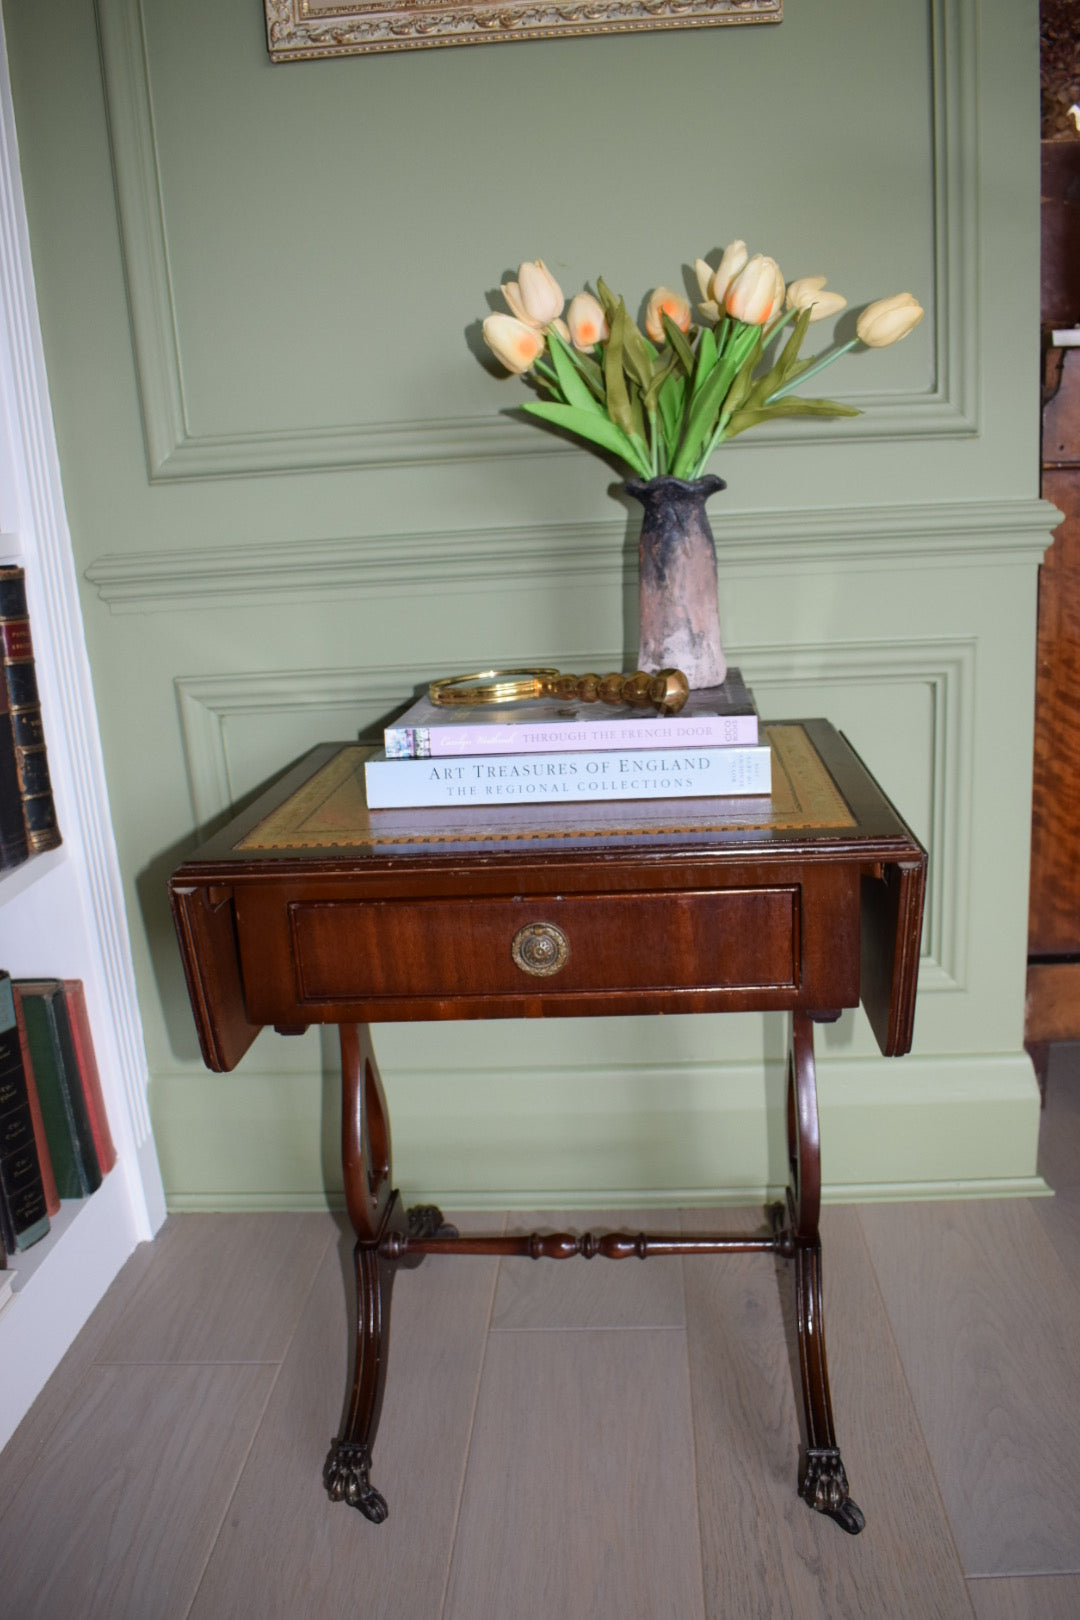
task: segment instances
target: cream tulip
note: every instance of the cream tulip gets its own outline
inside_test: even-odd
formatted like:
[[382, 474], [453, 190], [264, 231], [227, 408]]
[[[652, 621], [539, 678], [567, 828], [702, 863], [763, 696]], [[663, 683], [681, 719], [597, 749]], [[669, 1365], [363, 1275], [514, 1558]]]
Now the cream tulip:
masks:
[[483, 322], [482, 328], [484, 341], [507, 370], [520, 375], [527, 371], [545, 350], [544, 336], [534, 327], [510, 315], [497, 313], [488, 316]]
[[730, 316], [749, 325], [764, 325], [781, 309], [784, 297], [785, 287], [782, 274], [775, 260], [763, 255], [758, 254], [753, 256], [733, 278], [726, 292], [723, 305]]
[[856, 327], [858, 337], [867, 347], [878, 348], [889, 346], [909, 334], [922, 318], [924, 311], [916, 299], [907, 292], [869, 304], [860, 314]]
[[562, 314], [564, 297], [561, 289], [542, 260], [524, 262], [519, 268], [518, 281], [505, 283], [501, 289], [513, 314], [526, 324], [539, 328], [547, 326]]
[[666, 314], [682, 332], [688, 331], [691, 324], [691, 309], [687, 300], [667, 287], [656, 287], [651, 295], [647, 306], [644, 324], [647, 336], [655, 343], [662, 344], [667, 340], [661, 315]]
[[571, 340], [575, 348], [586, 353], [609, 337], [609, 328], [599, 301], [590, 292], [584, 291], [577, 294], [571, 301], [567, 310], [566, 318]]
[[702, 297], [697, 309], [703, 319], [714, 325], [719, 321], [721, 312], [719, 306], [711, 296], [711, 289], [715, 273], [712, 267], [704, 260], [699, 258], [695, 262], [695, 272]]
[[725, 248], [707, 295], [719, 306], [723, 305], [727, 291], [733, 279], [741, 272], [748, 262], [748, 251], [745, 242], [737, 238]]
[[785, 300], [787, 308], [798, 311], [810, 310], [809, 320], [811, 324], [834, 314], [846, 307], [847, 301], [841, 294], [825, 290], [826, 280], [825, 276], [811, 276], [798, 279], [789, 284]]

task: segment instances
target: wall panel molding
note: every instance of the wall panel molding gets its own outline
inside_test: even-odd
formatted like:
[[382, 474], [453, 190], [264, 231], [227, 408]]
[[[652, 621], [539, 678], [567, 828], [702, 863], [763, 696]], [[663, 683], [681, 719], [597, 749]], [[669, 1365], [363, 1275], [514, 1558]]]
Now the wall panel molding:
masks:
[[[578, 585], [588, 579], [616, 585], [636, 580], [636, 521], [608, 520], [586, 524], [497, 527], [316, 539], [102, 555], [84, 573], [112, 613], [183, 612], [217, 606], [260, 606], [383, 591], [443, 594], [447, 591]], [[1061, 514], [1048, 503], [1036, 499], [783, 512], [709, 513], [724, 575], [772, 569], [889, 567], [909, 562], [923, 569], [936, 566], [1035, 563], [1044, 552]]]
[[[969, 640], [929, 638], [794, 645], [760, 644], [743, 649], [744, 664], [753, 668], [755, 685], [798, 695], [809, 682], [841, 688], [906, 685], [929, 689], [932, 717], [928, 741], [932, 790], [931, 826], [927, 835], [930, 858], [919, 989], [951, 991], [965, 989], [966, 933], [970, 887], [968, 840], [964, 835], [971, 809], [975, 643]], [[234, 806], [239, 796], [230, 767], [229, 736], [244, 718], [302, 711], [341, 713], [340, 736], [359, 736], [378, 745], [384, 718], [402, 705], [402, 695], [422, 686], [431, 672], [425, 666], [252, 672], [182, 677], [175, 679], [186, 770], [195, 822], [203, 833]], [[590, 657], [617, 668], [618, 651], [593, 649], [587, 654], [560, 649], [557, 658], [572, 667]], [[547, 663], [557, 656], [543, 650], [534, 657]]]
[[[444, 1067], [452, 1082], [433, 1092], [430, 1070], [383, 1066], [393, 1104], [397, 1171], [404, 1197], [437, 1200], [447, 1208], [628, 1208], [767, 1202], [783, 1194], [785, 1163], [779, 1121], [785, 1072], [779, 1063], [723, 1061], [611, 1068], [596, 1062], [568, 1071], [524, 1065], [509, 1054], [496, 1073]], [[829, 1144], [825, 1197], [839, 1201], [1037, 1195], [1048, 1189], [1031, 1171], [1038, 1120], [1030, 1108], [1031, 1068], [1023, 1054], [910, 1056], [895, 1066], [873, 1055], [834, 1056], [821, 1043], [818, 1064], [823, 1139]], [[174, 1157], [167, 1165], [172, 1210], [339, 1208], [341, 1175], [328, 1162], [318, 1120], [329, 1089], [323, 1075], [289, 1075], [242, 1066], [227, 1088], [201, 1072], [155, 1069], [155, 1110]], [[211, 1127], [194, 1152], [180, 1123], [193, 1113]], [[452, 1030], [448, 1029], [441, 1062], [453, 1064]], [[982, 1133], [969, 1128], [973, 1111], [986, 1124]], [[564, 1144], [571, 1129], [577, 1147], [568, 1158]], [[306, 1134], [295, 1128], [305, 1118], [313, 1122]], [[780, 1028], [783, 1015], [767, 1015]]]
[[[151, 481], [296, 472], [333, 467], [365, 468], [484, 459], [512, 454], [568, 454], [567, 446], [497, 412], [484, 417], [348, 423], [321, 429], [287, 427], [277, 430], [195, 435], [191, 430], [185, 388], [181, 330], [174, 293], [141, 0], [98, 0], [97, 12], [116, 192], [146, 449]], [[928, 303], [934, 343], [934, 378], [927, 391], [863, 398], [864, 415], [841, 423], [798, 422], [768, 437], [768, 445], [811, 442], [827, 434], [830, 441], [971, 435], [977, 433], [979, 237], [976, 185], [962, 182], [974, 172], [977, 123], [977, 0], [926, 0], [933, 43], [930, 93], [932, 126], [934, 285]]]

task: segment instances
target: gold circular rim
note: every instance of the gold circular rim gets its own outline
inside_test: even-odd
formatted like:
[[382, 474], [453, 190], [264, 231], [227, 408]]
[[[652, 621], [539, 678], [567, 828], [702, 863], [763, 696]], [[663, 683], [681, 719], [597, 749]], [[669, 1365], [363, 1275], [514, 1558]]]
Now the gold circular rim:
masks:
[[430, 701], [439, 706], [496, 704], [542, 696], [542, 682], [559, 674], [556, 669], [535, 667], [500, 670], [494, 669], [446, 677], [430, 683], [428, 690]]

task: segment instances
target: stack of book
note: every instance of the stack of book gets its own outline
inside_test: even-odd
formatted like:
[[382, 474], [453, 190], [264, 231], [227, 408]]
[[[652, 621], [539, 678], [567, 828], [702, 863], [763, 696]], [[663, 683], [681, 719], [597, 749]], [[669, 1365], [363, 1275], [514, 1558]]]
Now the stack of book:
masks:
[[50, 1230], [50, 1218], [59, 1213], [61, 1199], [82, 1199], [95, 1191], [118, 1158], [107, 1118], [81, 980], [12, 980], [9, 974], [0, 970], [0, 1249], [8, 1254], [30, 1247]]
[[755, 702], [738, 669], [730, 669], [722, 686], [692, 692], [680, 713], [663, 717], [654, 711], [573, 700], [539, 699], [481, 706], [439, 706], [422, 697], [384, 731], [384, 748], [364, 763], [368, 808], [457, 807], [617, 800], [769, 795], [771, 788], [771, 750], [760, 740]]

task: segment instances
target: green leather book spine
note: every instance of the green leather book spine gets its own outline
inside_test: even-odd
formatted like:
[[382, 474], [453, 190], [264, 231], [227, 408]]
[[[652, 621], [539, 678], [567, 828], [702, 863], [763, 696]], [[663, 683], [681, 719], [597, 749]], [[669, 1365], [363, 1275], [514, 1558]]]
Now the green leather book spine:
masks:
[[15, 981], [16, 1006], [26, 1032], [54, 1172], [60, 1198], [82, 1198], [95, 1191], [102, 1179], [78, 1072], [62, 986], [59, 981]]

